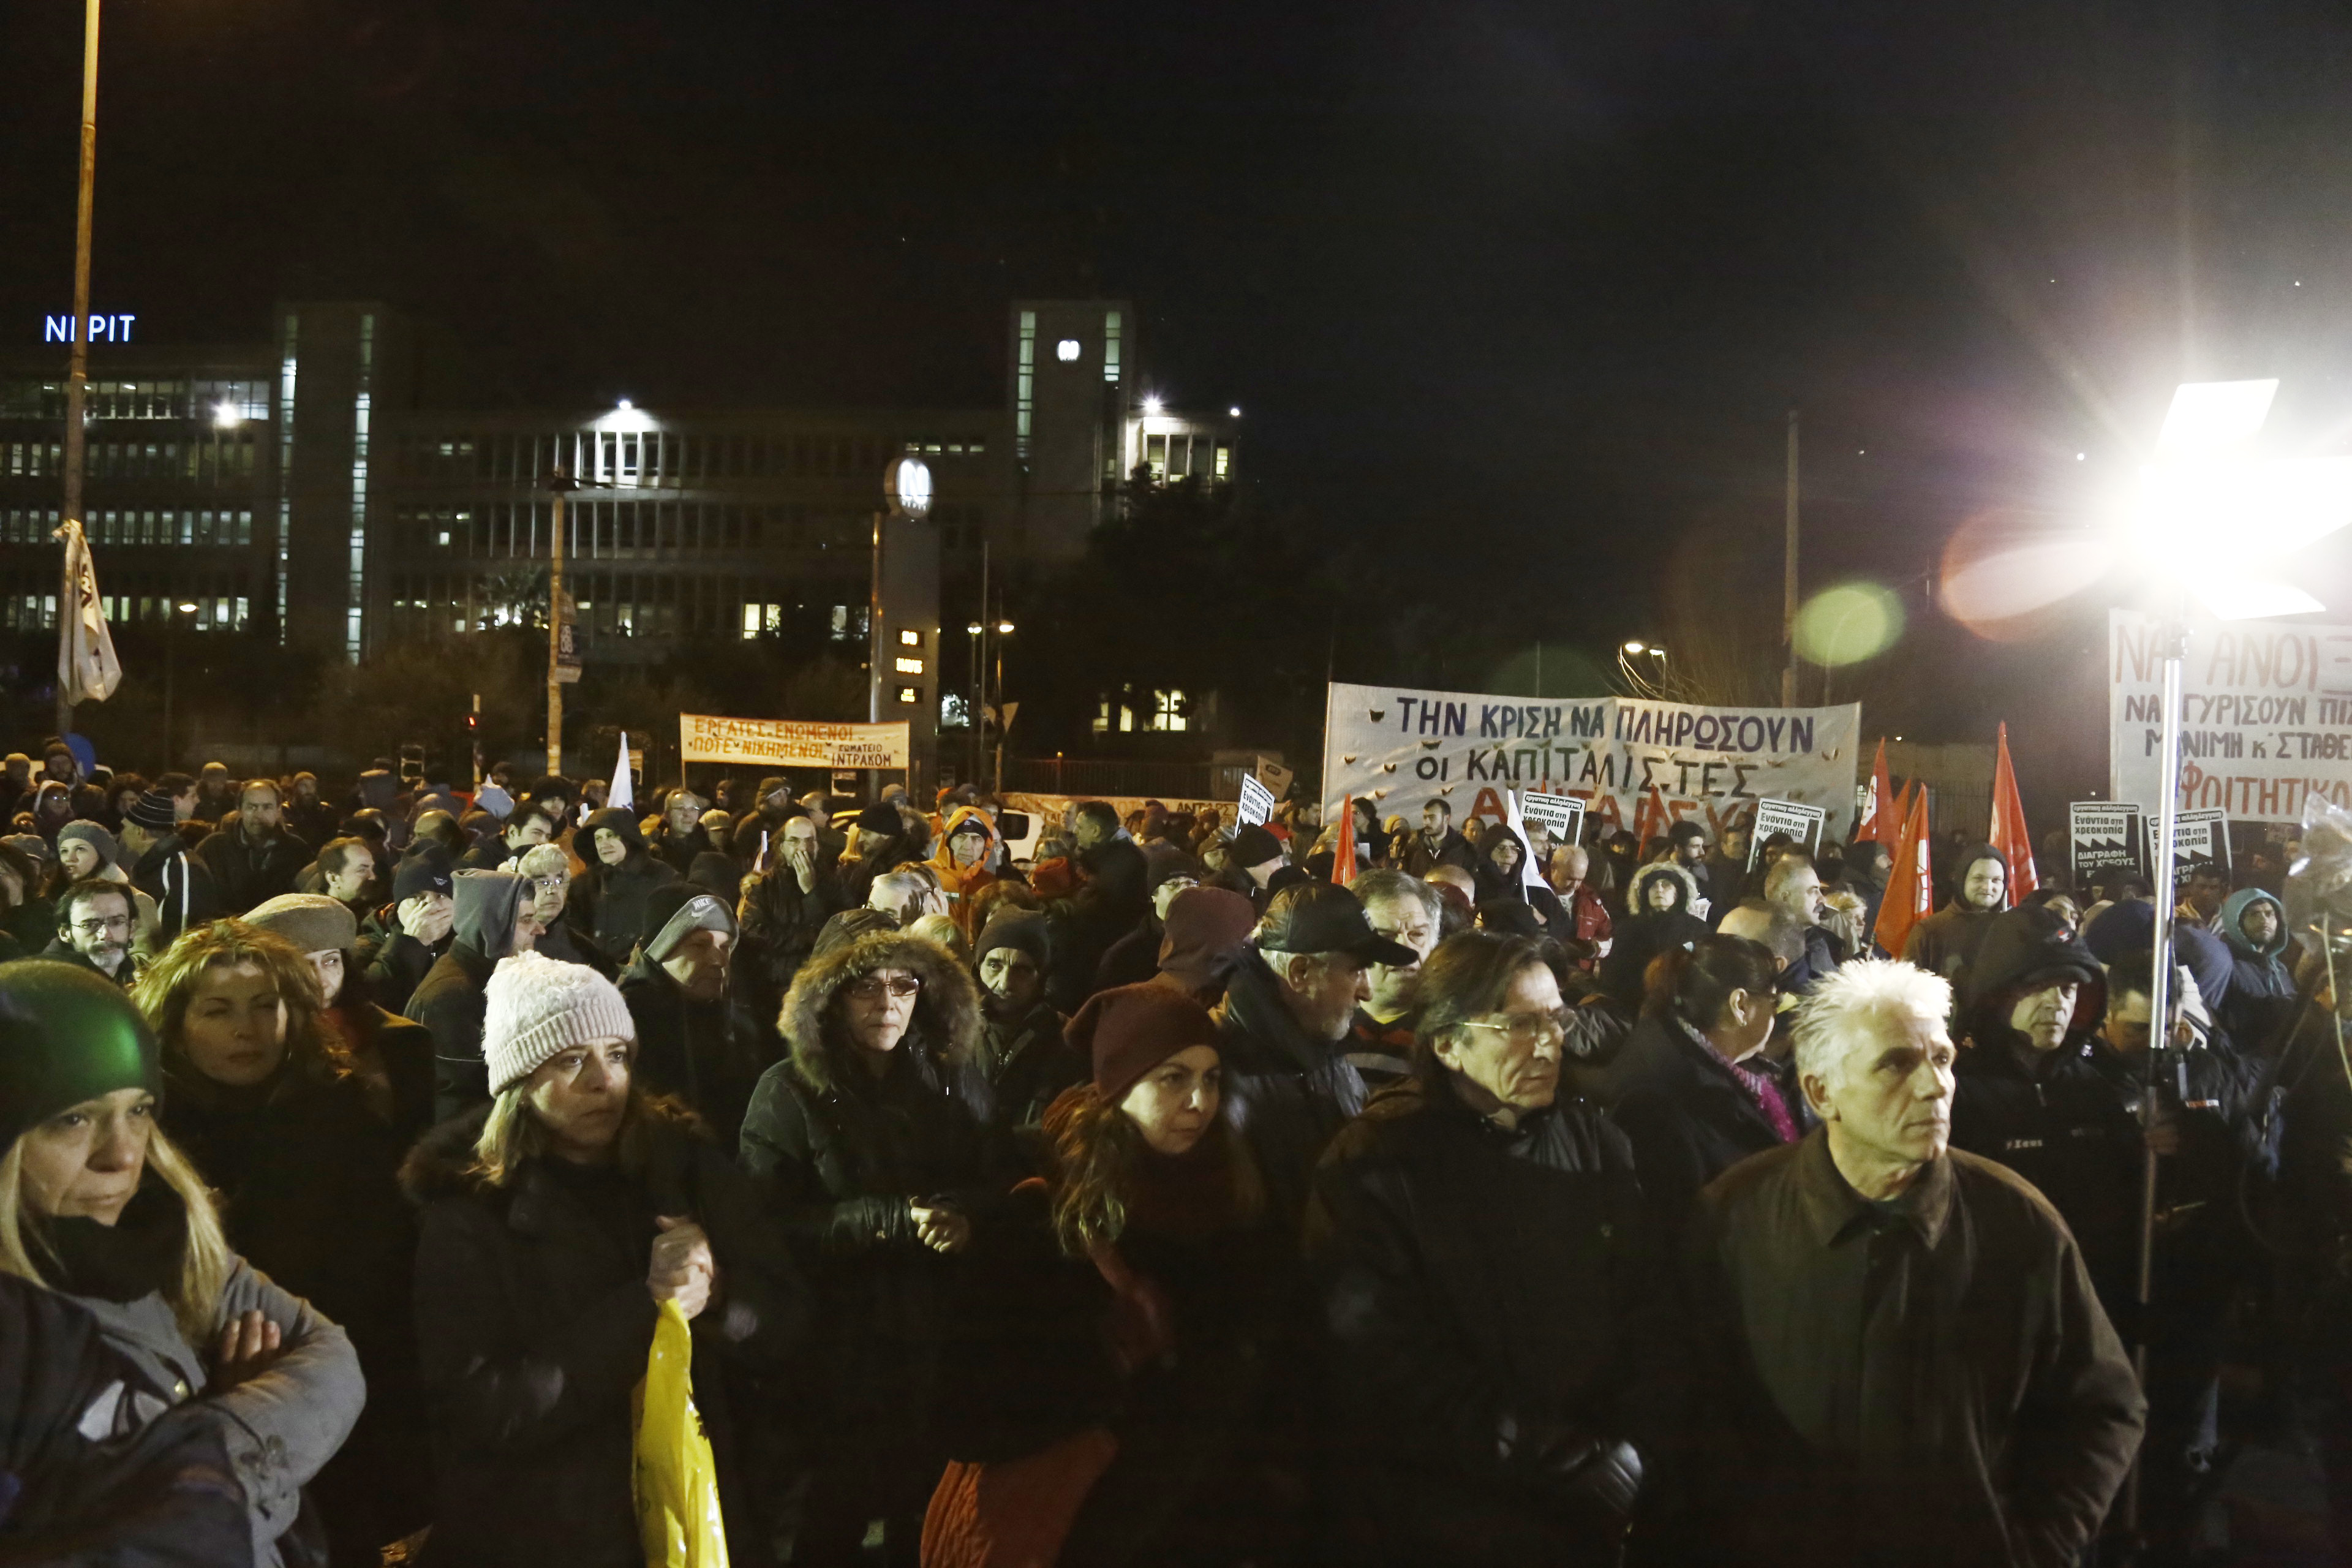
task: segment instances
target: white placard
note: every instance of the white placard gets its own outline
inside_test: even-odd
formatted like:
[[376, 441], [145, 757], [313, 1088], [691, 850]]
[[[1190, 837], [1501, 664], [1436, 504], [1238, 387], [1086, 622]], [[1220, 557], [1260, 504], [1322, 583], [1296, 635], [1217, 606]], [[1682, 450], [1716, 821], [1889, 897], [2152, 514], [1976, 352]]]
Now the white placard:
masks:
[[1748, 869], [1754, 870], [1765, 839], [1774, 833], [1786, 833], [1808, 856], [1818, 856], [1828, 814], [1822, 807], [1781, 799], [1768, 799], [1758, 802], [1755, 820], [1750, 832]]
[[1274, 795], [1255, 776], [1244, 774], [1240, 781], [1238, 820], [1241, 824], [1263, 824], [1270, 819], [1276, 802]]

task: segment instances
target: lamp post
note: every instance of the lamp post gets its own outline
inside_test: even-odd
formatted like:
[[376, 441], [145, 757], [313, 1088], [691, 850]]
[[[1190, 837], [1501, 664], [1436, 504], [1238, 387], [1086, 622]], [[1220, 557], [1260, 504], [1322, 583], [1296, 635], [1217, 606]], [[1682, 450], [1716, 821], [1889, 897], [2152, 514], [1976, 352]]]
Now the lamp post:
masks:
[[992, 626], [997, 637], [995, 648], [994, 692], [999, 717], [997, 744], [995, 750], [993, 792], [1001, 795], [1003, 787], [1004, 738], [1011, 718], [1003, 700], [1003, 639], [1015, 633], [1015, 625], [1008, 620], [999, 620]]
[[579, 678], [576, 647], [572, 646], [573, 619], [562, 584], [562, 566], [566, 540], [568, 495], [583, 487], [559, 466], [541, 484], [552, 495], [549, 595], [549, 643], [547, 694], [546, 773], [560, 777], [562, 763], [563, 685]]
[[[95, 119], [100, 12], [100, 0], [86, 0], [82, 94], [80, 116], [75, 271], [64, 443], [63, 519], [69, 524], [82, 520], [91, 253], [95, 166]], [[73, 708], [61, 680], [56, 699], [56, 723], [60, 735], [71, 731]], [[74, 585], [66, 582], [58, 600], [61, 607], [74, 603]], [[61, 615], [60, 636], [65, 632]]]
[[[2150, 994], [2150, 1041], [2141, 1097], [2141, 1124], [2152, 1127], [2158, 1110], [2158, 1065], [2171, 1038], [2172, 964], [2183, 719], [2182, 689], [2191, 601], [2221, 621], [2313, 613], [2326, 607], [2309, 595], [2263, 574], [2261, 567], [2284, 568], [2295, 551], [2352, 521], [2352, 458], [2251, 460], [2243, 451], [2263, 425], [2279, 384], [2273, 380], [2181, 384], [2177, 388], [2158, 444], [2158, 458], [2145, 468], [2128, 519], [2130, 552], [2162, 580], [2163, 621], [2157, 633], [2161, 679], [2156, 837], [2151, 852], [2155, 903]], [[2152, 1296], [2154, 1223], [2159, 1158], [2151, 1147], [2144, 1152], [2137, 1296], [2144, 1320]], [[2127, 1484], [2123, 1514], [2127, 1527], [2138, 1521], [2139, 1472], [2137, 1463]], [[2215, 539], [2228, 540], [2231, 564], [2216, 563]], [[2147, 1352], [2144, 1343], [2135, 1351], [2136, 1366], [2145, 1381]]]

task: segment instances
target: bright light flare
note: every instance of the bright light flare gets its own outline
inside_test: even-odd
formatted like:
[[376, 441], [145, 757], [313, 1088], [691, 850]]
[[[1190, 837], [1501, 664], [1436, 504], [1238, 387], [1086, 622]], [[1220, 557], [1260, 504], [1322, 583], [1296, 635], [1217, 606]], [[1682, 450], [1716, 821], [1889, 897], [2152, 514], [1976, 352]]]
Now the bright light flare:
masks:
[[243, 423], [243, 416], [235, 405], [224, 400], [215, 405], [213, 413], [213, 423], [217, 429], [233, 429], [238, 427]]
[[2159, 446], [2168, 452], [2185, 454], [2229, 451], [2243, 446], [2257, 434], [2264, 423], [2280, 382], [2274, 379], [2182, 384], [2178, 387], [2159, 437]]
[[1874, 583], [1856, 580], [1817, 592], [1800, 610], [1792, 633], [1798, 655], [1814, 665], [1835, 668], [1864, 662], [1888, 649], [1901, 636], [1906, 620], [1902, 604], [1892, 592]]
[[1631, 654], [1639, 655], [1645, 651], [1645, 644], [1639, 640], [1629, 640], [1622, 645], [1624, 651]]

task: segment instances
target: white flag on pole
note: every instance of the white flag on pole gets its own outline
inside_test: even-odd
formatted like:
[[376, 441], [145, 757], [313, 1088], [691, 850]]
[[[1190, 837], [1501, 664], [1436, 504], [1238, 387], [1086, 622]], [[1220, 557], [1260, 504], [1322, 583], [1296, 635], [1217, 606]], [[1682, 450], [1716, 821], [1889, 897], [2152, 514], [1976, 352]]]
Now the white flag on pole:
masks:
[[66, 545], [62, 589], [58, 671], [61, 689], [69, 703], [105, 700], [119, 685], [121, 672], [102, 609], [87, 541], [79, 520], [68, 520], [55, 533]]
[[626, 732], [622, 731], [619, 741], [619, 752], [608, 786], [607, 807], [612, 808], [634, 809], [634, 795], [630, 755]]

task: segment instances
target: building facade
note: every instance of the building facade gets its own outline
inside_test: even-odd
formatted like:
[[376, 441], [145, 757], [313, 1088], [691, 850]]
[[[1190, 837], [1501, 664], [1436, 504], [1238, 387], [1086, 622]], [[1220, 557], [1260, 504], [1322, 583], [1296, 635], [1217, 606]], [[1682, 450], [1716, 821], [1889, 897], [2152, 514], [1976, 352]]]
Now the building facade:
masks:
[[[84, 510], [110, 618], [200, 632], [247, 631], [354, 659], [394, 640], [544, 622], [553, 505], [543, 480], [559, 470], [581, 482], [569, 502], [564, 581], [577, 603], [583, 658], [594, 664], [655, 660], [680, 638], [801, 632], [864, 650], [868, 639], [873, 530], [887, 465], [918, 454], [932, 470], [941, 566], [951, 578], [971, 573], [984, 542], [997, 568], [1014, 571], [1075, 557], [1139, 466], [1158, 478], [1233, 479], [1235, 420], [1164, 411], [1144, 388], [1133, 304], [1124, 300], [1021, 300], [1009, 307], [1007, 400], [1001, 407], [822, 410], [649, 408], [467, 411], [420, 400], [413, 324], [380, 302], [328, 301], [279, 306], [268, 342], [205, 350], [93, 338]], [[65, 348], [0, 356], [0, 626], [27, 632], [57, 626]]]

